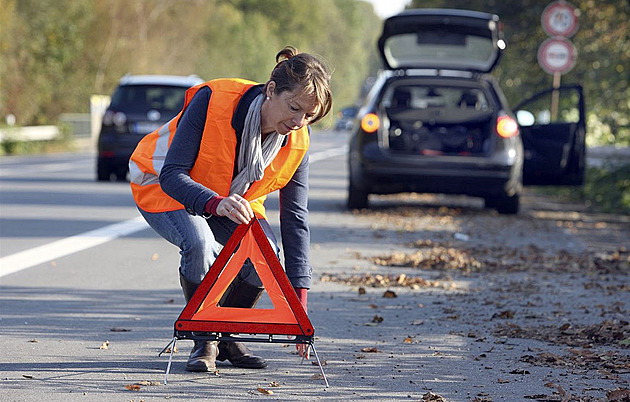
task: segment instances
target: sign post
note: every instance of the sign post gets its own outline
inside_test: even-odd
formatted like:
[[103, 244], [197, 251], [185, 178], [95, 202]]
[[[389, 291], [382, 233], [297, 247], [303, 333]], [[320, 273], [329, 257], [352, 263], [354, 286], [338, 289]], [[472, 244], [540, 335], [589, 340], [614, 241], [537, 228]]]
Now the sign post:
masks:
[[568, 72], [574, 67], [577, 56], [577, 51], [571, 41], [567, 39], [575, 34], [578, 28], [578, 20], [577, 22], [578, 11], [570, 4], [563, 0], [559, 0], [551, 3], [545, 8], [542, 14], [541, 19], [543, 30], [551, 37], [544, 41], [539, 48], [537, 56], [539, 64], [543, 70], [549, 74], [553, 75], [553, 88], [551, 110], [551, 121], [557, 120], [559, 97], [559, 89], [561, 80], [561, 75]]

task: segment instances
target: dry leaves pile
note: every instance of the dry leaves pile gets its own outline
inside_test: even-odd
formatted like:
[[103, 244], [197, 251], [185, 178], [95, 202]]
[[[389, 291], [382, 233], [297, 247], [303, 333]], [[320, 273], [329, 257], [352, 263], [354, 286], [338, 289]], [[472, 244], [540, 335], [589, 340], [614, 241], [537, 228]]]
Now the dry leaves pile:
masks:
[[444, 270], [453, 269], [461, 270], [465, 272], [475, 271], [482, 267], [482, 263], [472, 256], [470, 250], [463, 250], [447, 245], [436, 244], [430, 240], [424, 240], [413, 243], [413, 247], [421, 249], [413, 253], [408, 253], [398, 252], [387, 255], [372, 257], [368, 258], [377, 265], [386, 266], [411, 267], [415, 268]]
[[[347, 285], [353, 286], [384, 287], [391, 287], [395, 286], [402, 287], [408, 287], [414, 289], [427, 288], [434, 287], [451, 289], [454, 285], [443, 281], [436, 281], [426, 280], [420, 277], [411, 277], [404, 274], [395, 275], [391, 274], [387, 275], [375, 274], [368, 274], [358, 275], [350, 275], [352, 276], [333, 274], [324, 274], [320, 279], [321, 282], [332, 282], [343, 283]], [[386, 297], [393, 297], [391, 296], [383, 296]]]
[[630, 324], [624, 321], [612, 320], [605, 320], [599, 324], [587, 326], [573, 326], [566, 324], [559, 327], [548, 326], [534, 327], [521, 327], [512, 323], [502, 324], [497, 327], [495, 334], [499, 336], [534, 339], [556, 344], [570, 346], [568, 355], [561, 356], [548, 352], [543, 352], [532, 355], [523, 355], [522, 360], [533, 365], [563, 367], [584, 370], [598, 370], [602, 374], [613, 379], [616, 373], [630, 371], [630, 356], [626, 353], [609, 350], [605, 351], [593, 349], [598, 346], [614, 346], [628, 349], [630, 345]]
[[540, 340], [556, 344], [560, 344], [575, 347], [588, 347], [596, 345], [615, 345], [627, 348], [630, 346], [630, 323], [618, 320], [605, 320], [598, 324], [587, 326], [565, 324], [559, 327], [555, 326], [522, 327], [512, 323], [503, 324], [498, 326], [495, 331], [495, 335], [517, 338], [523, 338]]
[[420, 250], [410, 253], [398, 252], [379, 256], [367, 257], [360, 257], [382, 266], [408, 267], [437, 270], [456, 270], [466, 273], [484, 271], [492, 272], [499, 270], [503, 272], [528, 271], [569, 272], [630, 273], [630, 251], [622, 247], [613, 252], [603, 253], [588, 252], [577, 254], [561, 251], [554, 253], [549, 253], [535, 245], [531, 244], [526, 247], [517, 249], [503, 246], [487, 247], [471, 247], [463, 245], [455, 245], [452, 241], [441, 244], [428, 240], [422, 240], [411, 245]]

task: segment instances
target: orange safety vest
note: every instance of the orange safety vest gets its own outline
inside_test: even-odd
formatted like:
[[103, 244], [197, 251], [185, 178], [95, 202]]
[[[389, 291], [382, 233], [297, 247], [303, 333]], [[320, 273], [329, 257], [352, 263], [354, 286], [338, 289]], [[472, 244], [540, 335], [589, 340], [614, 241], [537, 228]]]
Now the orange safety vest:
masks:
[[[235, 131], [231, 123], [239, 101], [246, 91], [257, 83], [239, 79], [217, 79], [198, 85], [187, 90], [183, 110], [169, 122], [155, 131], [146, 135], [139, 143], [131, 157], [129, 165], [132, 191], [135, 202], [143, 210], [149, 212], [162, 212], [184, 209], [183, 205], [163, 192], [159, 184], [159, 176], [166, 154], [174, 136], [179, 120], [195, 94], [201, 88], [208, 86], [212, 92], [208, 108], [199, 151], [196, 161], [189, 173], [192, 179], [223, 196], [228, 196], [234, 170], [237, 140]], [[288, 134], [288, 141], [280, 150], [270, 165], [266, 168], [262, 179], [253, 183], [244, 195], [251, 204], [253, 210], [259, 218], [266, 218], [264, 204], [267, 194], [284, 187], [292, 177], [300, 164], [309, 147], [309, 137], [307, 126]]]

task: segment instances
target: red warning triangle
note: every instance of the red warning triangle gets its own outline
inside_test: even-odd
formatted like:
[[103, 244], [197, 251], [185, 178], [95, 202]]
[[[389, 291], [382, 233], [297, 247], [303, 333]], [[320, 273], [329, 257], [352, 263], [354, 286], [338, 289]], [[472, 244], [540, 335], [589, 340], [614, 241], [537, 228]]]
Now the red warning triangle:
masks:
[[[266, 236], [257, 219], [253, 219], [251, 223], [238, 226], [175, 323], [175, 331], [188, 331], [230, 333], [288, 335], [314, 336], [314, 329]], [[222, 307], [218, 304], [226, 290], [237, 275], [247, 258], [251, 260], [273, 305], [272, 309]]]

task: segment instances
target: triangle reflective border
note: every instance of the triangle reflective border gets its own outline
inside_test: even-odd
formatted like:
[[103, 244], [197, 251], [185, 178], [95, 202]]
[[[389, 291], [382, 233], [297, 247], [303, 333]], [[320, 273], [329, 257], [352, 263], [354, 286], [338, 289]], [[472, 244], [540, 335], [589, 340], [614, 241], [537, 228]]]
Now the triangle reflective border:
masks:
[[[224, 247], [175, 323], [175, 336], [179, 339], [182, 332], [193, 331], [197, 332], [284, 335], [302, 336], [312, 338], [314, 334], [314, 329], [297, 295], [257, 219], [252, 219], [251, 223], [238, 226]], [[234, 278], [238, 275], [243, 264], [249, 257], [273, 305], [272, 309], [221, 307], [218, 303]]]

